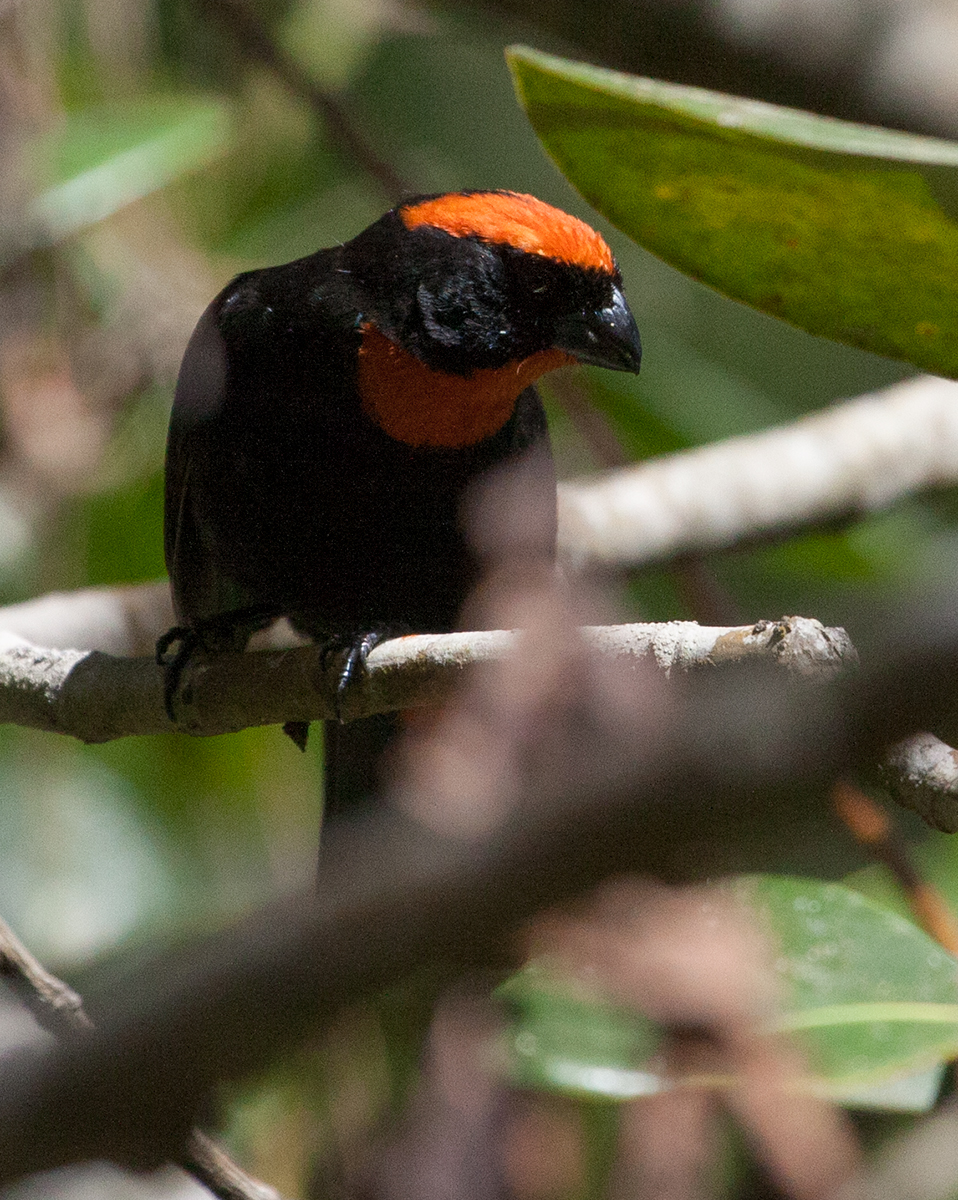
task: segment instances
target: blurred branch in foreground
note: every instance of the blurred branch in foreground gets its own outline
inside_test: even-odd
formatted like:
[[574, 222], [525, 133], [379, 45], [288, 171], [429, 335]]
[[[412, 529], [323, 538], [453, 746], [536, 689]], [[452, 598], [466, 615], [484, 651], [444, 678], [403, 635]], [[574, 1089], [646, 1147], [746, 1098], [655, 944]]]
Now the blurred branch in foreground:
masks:
[[954, 1181], [958, 1174], [958, 1102], [953, 1096], [935, 1113], [922, 1122], [913, 1130], [886, 1145], [871, 1168], [839, 1191], [834, 1200], [940, 1200], [954, 1194]]
[[[58, 1039], [71, 1039], [87, 1035], [94, 1027], [83, 1006], [81, 997], [66, 984], [46, 970], [16, 936], [6, 923], [0, 920], [0, 975], [10, 986], [41, 1027]], [[246, 1175], [220, 1148], [198, 1129], [193, 1129], [179, 1164], [220, 1200], [281, 1200], [275, 1190]]]
[[455, 969], [501, 963], [504, 945], [525, 919], [624, 870], [675, 878], [706, 877], [759, 820], [779, 846], [795, 836], [795, 814], [827, 810], [829, 782], [875, 759], [888, 744], [953, 714], [958, 631], [950, 606], [895, 614], [867, 643], [866, 669], [813, 688], [769, 669], [691, 674], [671, 687], [649, 663], [632, 670], [588, 652], [545, 612], [535, 638], [511, 657], [481, 670], [416, 749], [415, 764], [377, 817], [326, 831], [319, 892], [272, 905], [220, 934], [160, 957], [87, 1001], [98, 1028], [77, 1044], [17, 1051], [6, 1057], [0, 1103], [0, 1183], [68, 1161], [102, 1157], [142, 1167], [177, 1155], [200, 1102], [217, 1084], [257, 1069], [350, 1003], [428, 965]]

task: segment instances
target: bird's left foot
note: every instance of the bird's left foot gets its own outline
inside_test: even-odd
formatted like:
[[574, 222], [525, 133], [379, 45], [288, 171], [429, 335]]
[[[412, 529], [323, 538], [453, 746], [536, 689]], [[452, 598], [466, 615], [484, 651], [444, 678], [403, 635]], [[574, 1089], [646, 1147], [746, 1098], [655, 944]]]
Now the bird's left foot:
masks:
[[[342, 723], [342, 704], [348, 690], [360, 680], [365, 670], [366, 659], [375, 647], [391, 638], [405, 635], [410, 630], [394, 626], [384, 626], [356, 635], [337, 635], [325, 640], [320, 653], [321, 666], [324, 674], [334, 656], [342, 656], [334, 701], [337, 720]], [[306, 751], [308, 739], [309, 723], [304, 721], [290, 721], [283, 724], [283, 731], [301, 751]]]
[[337, 681], [335, 700], [337, 719], [342, 722], [341, 708], [348, 691], [360, 681], [364, 673], [368, 656], [378, 645], [393, 638], [403, 636], [411, 632], [408, 628], [395, 625], [377, 627], [358, 635], [339, 635], [328, 640], [321, 650], [321, 663], [325, 672], [333, 656], [343, 655]]

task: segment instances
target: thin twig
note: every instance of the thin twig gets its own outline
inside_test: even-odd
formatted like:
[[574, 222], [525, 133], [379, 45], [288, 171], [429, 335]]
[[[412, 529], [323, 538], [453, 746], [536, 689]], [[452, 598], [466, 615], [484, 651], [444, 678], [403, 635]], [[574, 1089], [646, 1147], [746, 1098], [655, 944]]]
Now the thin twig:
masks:
[[199, 1129], [195, 1127], [189, 1136], [183, 1155], [178, 1158], [177, 1163], [220, 1200], [281, 1200], [280, 1195], [275, 1189], [245, 1173], [222, 1148]]
[[[82, 999], [69, 985], [49, 972], [25, 946], [4, 921], [0, 918], [0, 974], [41, 1027], [56, 1038], [70, 1040], [92, 1033], [94, 1025], [84, 1009]], [[184, 1152], [176, 1163], [220, 1200], [280, 1200], [279, 1192], [246, 1174], [221, 1148], [199, 1129], [193, 1129], [188, 1138]]]
[[307, 102], [323, 120], [333, 140], [345, 155], [351, 158], [377, 182], [392, 204], [416, 191], [369, 143], [341, 102], [320, 87], [298, 63], [278, 46], [266, 27], [242, 0], [198, 0], [199, 5], [226, 27], [246, 58], [268, 69], [294, 94]]
[[62, 980], [48, 972], [23, 944], [6, 923], [0, 918], [0, 974], [42, 1028], [55, 1037], [69, 1038], [88, 1032], [94, 1027], [84, 1010], [81, 997]]

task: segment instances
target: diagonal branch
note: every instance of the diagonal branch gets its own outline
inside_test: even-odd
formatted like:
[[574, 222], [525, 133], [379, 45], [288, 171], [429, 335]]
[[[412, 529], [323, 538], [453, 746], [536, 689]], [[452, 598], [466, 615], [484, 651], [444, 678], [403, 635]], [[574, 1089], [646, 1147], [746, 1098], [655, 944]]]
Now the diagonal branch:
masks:
[[[4, 921], [0, 920], [0, 974], [43, 1029], [58, 1039], [71, 1040], [92, 1033], [94, 1026], [84, 1009], [81, 997], [63, 981], [49, 972], [29, 951]], [[213, 1141], [195, 1127], [188, 1137], [184, 1151], [179, 1157], [178, 1164], [220, 1200], [282, 1200], [275, 1190], [248, 1175]]]
[[197, 0], [198, 5], [225, 27], [245, 57], [270, 71], [292, 93], [305, 101], [324, 122], [333, 141], [341, 151], [376, 181], [391, 203], [415, 192], [388, 161], [375, 151], [340, 101], [319, 86], [299, 64], [279, 47], [259, 18], [243, 0]]
[[878, 511], [915, 492], [958, 484], [958, 383], [923, 376], [828, 408], [790, 424], [660, 458], [560, 488], [560, 542], [566, 558], [580, 566], [635, 567], [690, 555], [699, 555], [855, 518]]

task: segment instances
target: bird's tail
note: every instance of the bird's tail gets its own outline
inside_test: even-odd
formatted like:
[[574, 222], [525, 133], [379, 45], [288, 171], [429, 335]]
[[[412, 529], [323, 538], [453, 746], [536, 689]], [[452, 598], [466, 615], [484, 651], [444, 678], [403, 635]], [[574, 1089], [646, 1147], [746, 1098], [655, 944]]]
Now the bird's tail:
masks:
[[324, 820], [355, 814], [382, 790], [387, 773], [390, 750], [401, 729], [401, 713], [384, 713], [343, 724], [335, 721], [324, 721]]

